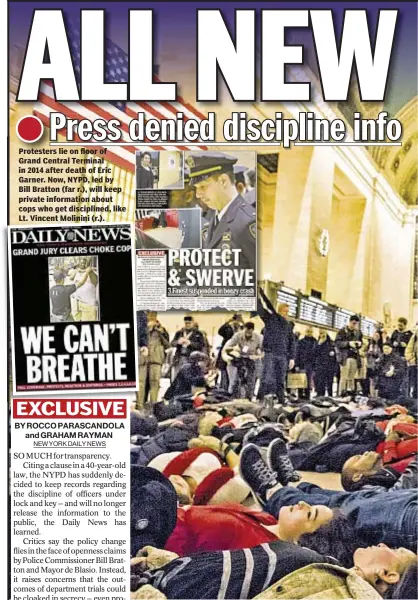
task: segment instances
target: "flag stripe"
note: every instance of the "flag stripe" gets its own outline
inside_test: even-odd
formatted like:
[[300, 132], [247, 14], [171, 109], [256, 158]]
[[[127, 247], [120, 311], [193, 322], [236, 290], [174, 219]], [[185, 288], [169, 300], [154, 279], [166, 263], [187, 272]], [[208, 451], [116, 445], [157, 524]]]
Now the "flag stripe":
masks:
[[[167, 119], [175, 119], [177, 113], [182, 113], [184, 122], [191, 119], [200, 121], [207, 118], [203, 113], [179, 96], [176, 101], [144, 102], [129, 101], [105, 102], [84, 101], [66, 102], [58, 102], [55, 97], [54, 87], [51, 81], [46, 80], [42, 82], [38, 103], [34, 105], [33, 112], [39, 116], [44, 124], [49, 127], [49, 120], [51, 112], [62, 112], [67, 118], [80, 119], [87, 119], [92, 122], [99, 118], [107, 120], [116, 119], [120, 122], [120, 128], [122, 136], [120, 141], [127, 143], [132, 142], [129, 136], [129, 126], [132, 119], [138, 118], [138, 113], [143, 113], [146, 121], [151, 118], [160, 120]], [[131, 172], [135, 171], [135, 152], [138, 146], [150, 150], [181, 150], [186, 151], [192, 148], [185, 143], [163, 144], [159, 142], [154, 145], [148, 139], [135, 145], [119, 146], [115, 143], [111, 150], [108, 146], [106, 156], [112, 163]], [[105, 67], [105, 81], [112, 83], [120, 83], [127, 81], [129, 67], [127, 53], [110, 40], [106, 38]], [[72, 58], [78, 83], [81, 67], [81, 47], [78, 21], [70, 19], [68, 34]], [[83, 146], [83, 142], [74, 134], [73, 139]], [[202, 150], [208, 149], [203, 143], [197, 147]], [[66, 129], [62, 128], [58, 135], [66, 134]], [[154, 76], [155, 83], [162, 83], [158, 77]], [[99, 143], [96, 147], [103, 148]]]

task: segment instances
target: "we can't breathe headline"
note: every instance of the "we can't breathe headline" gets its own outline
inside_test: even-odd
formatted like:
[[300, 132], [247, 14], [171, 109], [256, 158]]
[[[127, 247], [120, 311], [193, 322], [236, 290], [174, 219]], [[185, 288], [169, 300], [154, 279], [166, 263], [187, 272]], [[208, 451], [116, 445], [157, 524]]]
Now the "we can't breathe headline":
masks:
[[[102, 324], [68, 325], [62, 331], [56, 332], [56, 326], [21, 327], [20, 332], [26, 361], [27, 383], [32, 384], [86, 382], [126, 381], [128, 377], [126, 360], [127, 356], [129, 323]], [[66, 354], [56, 354], [55, 339], [56, 334], [61, 339]], [[111, 352], [112, 340], [116, 340], [119, 352]]]

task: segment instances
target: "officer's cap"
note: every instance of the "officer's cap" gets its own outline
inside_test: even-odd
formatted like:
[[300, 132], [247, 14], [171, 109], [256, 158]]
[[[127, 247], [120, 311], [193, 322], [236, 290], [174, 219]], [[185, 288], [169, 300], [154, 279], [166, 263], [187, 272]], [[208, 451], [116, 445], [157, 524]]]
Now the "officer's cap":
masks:
[[238, 158], [218, 152], [200, 152], [198, 153], [189, 153], [186, 159], [186, 163], [189, 167], [192, 186], [213, 176], [228, 172], [233, 172], [233, 168]]
[[233, 169], [236, 183], [241, 183], [245, 184], [245, 179], [244, 174], [247, 170], [247, 168], [241, 165], [234, 165]]

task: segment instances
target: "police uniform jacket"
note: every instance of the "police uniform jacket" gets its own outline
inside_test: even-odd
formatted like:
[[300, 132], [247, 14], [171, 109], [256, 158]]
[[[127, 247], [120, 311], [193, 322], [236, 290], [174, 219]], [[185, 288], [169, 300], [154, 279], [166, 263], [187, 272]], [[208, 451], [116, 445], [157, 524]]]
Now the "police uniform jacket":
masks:
[[208, 225], [203, 228], [203, 247], [207, 249], [241, 249], [240, 262], [240, 268], [248, 268], [255, 269], [256, 253], [256, 213], [253, 207], [248, 204], [239, 194], [231, 203], [223, 216], [218, 223], [215, 214], [212, 218]]

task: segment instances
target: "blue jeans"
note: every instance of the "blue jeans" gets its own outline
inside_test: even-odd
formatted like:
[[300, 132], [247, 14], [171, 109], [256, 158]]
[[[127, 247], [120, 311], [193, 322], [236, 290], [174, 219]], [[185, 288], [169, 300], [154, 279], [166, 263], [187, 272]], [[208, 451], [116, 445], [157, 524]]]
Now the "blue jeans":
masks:
[[288, 360], [286, 356], [274, 354], [270, 352], [265, 352], [263, 367], [263, 372], [261, 380], [262, 384], [262, 395], [275, 394], [280, 402], [284, 401], [285, 395], [285, 383], [288, 366]]
[[323, 489], [313, 484], [302, 483], [295, 488], [286, 487], [276, 491], [268, 501], [265, 510], [277, 518], [282, 506], [294, 505], [301, 501], [314, 505], [322, 504], [332, 509], [339, 508], [348, 518], [362, 542], [368, 545], [372, 545], [382, 542], [394, 547], [407, 547], [415, 552], [417, 543], [418, 495], [416, 489], [387, 489], [380, 487], [372, 487], [358, 491], [350, 492], [342, 492]]

